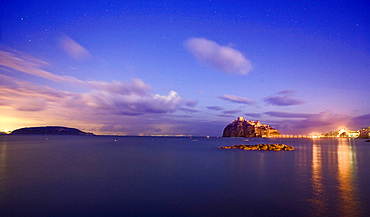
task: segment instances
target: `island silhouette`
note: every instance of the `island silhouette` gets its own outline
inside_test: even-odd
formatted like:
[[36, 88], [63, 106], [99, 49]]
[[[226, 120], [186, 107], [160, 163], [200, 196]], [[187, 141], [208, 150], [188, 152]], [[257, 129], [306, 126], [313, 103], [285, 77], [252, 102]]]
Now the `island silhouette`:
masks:
[[11, 132], [10, 135], [32, 134], [51, 135], [95, 135], [92, 133], [84, 132], [78, 129], [74, 128], [65, 127], [57, 126], [48, 126], [44, 127], [29, 127], [17, 129]]

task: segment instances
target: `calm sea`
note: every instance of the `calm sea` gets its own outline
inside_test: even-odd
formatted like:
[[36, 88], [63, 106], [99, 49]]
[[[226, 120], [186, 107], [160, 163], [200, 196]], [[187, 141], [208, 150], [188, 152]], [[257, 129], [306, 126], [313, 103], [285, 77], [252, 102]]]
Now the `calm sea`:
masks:
[[[370, 216], [370, 144], [360, 139], [275, 139], [253, 138], [246, 141], [242, 138], [173, 138], [149, 137], [74, 136], [0, 136], [0, 216], [186, 216]], [[260, 143], [282, 143], [296, 147], [296, 151], [276, 152], [229, 150], [218, 149], [219, 146], [242, 144], [258, 144]]]

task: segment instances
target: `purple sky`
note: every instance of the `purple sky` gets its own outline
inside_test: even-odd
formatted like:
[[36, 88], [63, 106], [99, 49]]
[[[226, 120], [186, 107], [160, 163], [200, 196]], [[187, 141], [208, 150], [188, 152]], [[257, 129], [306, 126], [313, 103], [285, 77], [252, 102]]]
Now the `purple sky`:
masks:
[[369, 17], [370, 5], [365, 1], [298, 1], [175, 1], [15, 1], [0, 2], [0, 130], [13, 130], [20, 127], [57, 125], [77, 128], [98, 134], [141, 135], [166, 135], [221, 136], [224, 127], [239, 116], [249, 120], [258, 120], [277, 129], [283, 134], [305, 134], [326, 132], [345, 127], [351, 131], [370, 126], [370, 44]]

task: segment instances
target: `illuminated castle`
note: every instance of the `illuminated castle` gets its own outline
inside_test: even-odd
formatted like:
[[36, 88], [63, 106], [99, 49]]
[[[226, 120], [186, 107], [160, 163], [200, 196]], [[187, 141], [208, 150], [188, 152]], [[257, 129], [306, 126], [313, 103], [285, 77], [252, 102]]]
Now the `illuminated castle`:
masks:
[[275, 129], [274, 129], [268, 125], [261, 124], [260, 121], [251, 121], [245, 120], [243, 117], [239, 117], [230, 124], [226, 126], [223, 133], [223, 137], [264, 137], [275, 136], [280, 135], [279, 131]]

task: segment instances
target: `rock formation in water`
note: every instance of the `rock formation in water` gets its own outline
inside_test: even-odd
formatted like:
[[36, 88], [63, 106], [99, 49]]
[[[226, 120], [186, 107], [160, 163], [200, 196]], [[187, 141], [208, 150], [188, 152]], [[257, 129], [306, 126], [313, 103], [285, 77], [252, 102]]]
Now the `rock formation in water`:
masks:
[[238, 119], [233, 121], [232, 123], [226, 126], [223, 133], [223, 137], [263, 137], [276, 136], [281, 135], [279, 131], [267, 125], [261, 124], [258, 120], [257, 122], [245, 120], [243, 117], [238, 117]]
[[283, 144], [262, 144], [252, 145], [248, 145], [240, 144], [242, 145], [227, 146], [223, 146], [218, 148], [225, 149], [232, 149], [251, 150], [256, 150], [273, 151], [280, 151], [284, 150], [289, 151], [293, 151], [294, 149], [294, 147]]
[[95, 135], [92, 133], [87, 133], [77, 129], [73, 128], [64, 127], [56, 126], [49, 126], [45, 127], [36, 127], [22, 128], [15, 130], [10, 133], [11, 135], [28, 134], [35, 134], [54, 135]]

